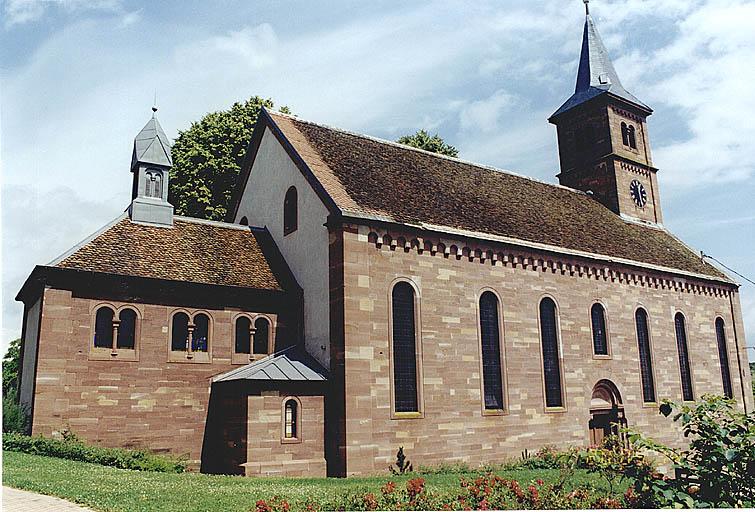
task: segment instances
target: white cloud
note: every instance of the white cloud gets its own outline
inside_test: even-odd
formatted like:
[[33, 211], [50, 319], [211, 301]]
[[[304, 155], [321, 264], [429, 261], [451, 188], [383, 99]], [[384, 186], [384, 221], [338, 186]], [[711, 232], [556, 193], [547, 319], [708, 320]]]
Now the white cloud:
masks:
[[56, 8], [63, 9], [70, 12], [90, 10], [113, 11], [120, 10], [121, 6], [120, 0], [6, 0], [4, 12], [5, 22], [6, 27], [32, 22], [41, 19], [50, 8]]
[[489, 133], [499, 129], [499, 119], [502, 113], [509, 109], [517, 99], [514, 95], [507, 93], [504, 89], [499, 89], [489, 97], [482, 100], [472, 102], [464, 107], [460, 113], [460, 119], [461, 129], [466, 131], [473, 130], [477, 132]]

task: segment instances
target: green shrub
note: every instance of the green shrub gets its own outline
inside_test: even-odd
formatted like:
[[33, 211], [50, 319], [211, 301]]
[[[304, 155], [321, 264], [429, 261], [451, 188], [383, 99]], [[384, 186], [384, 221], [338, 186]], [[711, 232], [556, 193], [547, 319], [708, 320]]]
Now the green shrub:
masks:
[[158, 455], [142, 450], [132, 450], [116, 448], [107, 448], [85, 444], [74, 435], [68, 433], [63, 440], [52, 439], [41, 436], [29, 436], [13, 433], [3, 434], [2, 443], [3, 450], [14, 451], [92, 463], [124, 469], [161, 472], [180, 473], [185, 470], [185, 462], [180, 460]]
[[670, 448], [645, 437], [639, 433], [630, 431], [630, 439], [636, 449], [649, 450], [665, 456], [672, 464], [676, 478], [661, 477], [642, 467], [631, 467], [629, 474], [635, 481], [634, 488], [638, 497], [638, 506], [645, 508], [664, 507], [728, 508], [751, 506], [755, 503], [755, 415], [742, 413], [735, 409], [735, 401], [718, 396], [705, 395], [694, 406], [680, 405], [665, 401], [660, 408], [661, 413], [668, 417], [676, 410], [673, 421], [681, 421], [684, 436], [690, 438], [689, 448], [684, 450]]
[[3, 395], [3, 407], [2, 411], [3, 421], [2, 429], [3, 433], [15, 433], [22, 434], [26, 433], [29, 425], [29, 420], [30, 416], [26, 407], [18, 403], [17, 394], [15, 390], [11, 390]]

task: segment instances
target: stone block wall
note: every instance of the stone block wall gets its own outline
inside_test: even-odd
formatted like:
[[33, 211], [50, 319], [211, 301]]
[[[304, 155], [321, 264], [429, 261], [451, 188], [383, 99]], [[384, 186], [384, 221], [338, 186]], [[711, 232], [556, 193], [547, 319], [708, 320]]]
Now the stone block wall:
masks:
[[[695, 396], [723, 392], [714, 325], [716, 316], [724, 318], [735, 399], [743, 406], [742, 381], [748, 410], [753, 408], [747, 365], [738, 369], [734, 327], [736, 321], [741, 360], [746, 362], [740, 313], [732, 313], [732, 301], [738, 307], [736, 292], [690, 279], [670, 279], [670, 276], [559, 257], [557, 262], [546, 254], [510, 248], [492, 258], [486, 247], [475, 257], [475, 247], [458, 255], [433, 252], [440, 240], [412, 239], [411, 234], [391, 232], [393, 243], [381, 244], [382, 236], [365, 227], [349, 227], [343, 234], [345, 335], [346, 465], [348, 475], [384, 473], [400, 445], [415, 465], [462, 461], [473, 465], [518, 457], [524, 448], [533, 451], [545, 445], [582, 446], [589, 443], [589, 405], [594, 385], [603, 378], [614, 382], [622, 396], [628, 423], [665, 443], [679, 446], [684, 441], [669, 419], [659, 416], [657, 404], [643, 404], [634, 313], [640, 305], [648, 311], [657, 399], [681, 400], [681, 384], [673, 316], [679, 310], [685, 314]], [[390, 284], [400, 277], [413, 281], [420, 293], [422, 418], [393, 419], [389, 362], [389, 310]], [[502, 310], [506, 413], [492, 416], [483, 414], [477, 308], [482, 290], [492, 289], [500, 296]], [[558, 304], [565, 407], [560, 411], [545, 411], [538, 308], [541, 298], [551, 296]], [[611, 358], [594, 358], [589, 311], [595, 300], [605, 305]], [[441, 240], [446, 246], [465, 247], [462, 240]]]

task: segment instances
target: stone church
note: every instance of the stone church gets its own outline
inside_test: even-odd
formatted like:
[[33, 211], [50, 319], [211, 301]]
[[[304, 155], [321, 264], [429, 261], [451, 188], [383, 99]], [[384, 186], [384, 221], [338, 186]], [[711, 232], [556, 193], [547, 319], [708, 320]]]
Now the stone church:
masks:
[[171, 145], [154, 115], [134, 141], [132, 202], [123, 214], [47, 265], [36, 266], [16, 298], [24, 304], [21, 401], [31, 409], [33, 433], [51, 436], [67, 428], [89, 441], [114, 446], [139, 447], [185, 456], [204, 472], [255, 475], [345, 476], [384, 473], [401, 445], [413, 462], [427, 465], [460, 460], [472, 465], [502, 461], [545, 445], [582, 446], [598, 442], [618, 424], [637, 428], [665, 443], [679, 445], [684, 439], [657, 410], [661, 399], [692, 401], [707, 393], [730, 396], [746, 411], [753, 409], [738, 285], [664, 228], [657, 172], [651, 157], [647, 120], [653, 110], [623, 87], [588, 12], [574, 94], [548, 119], [556, 127], [561, 168], [556, 185], [269, 111], [260, 114], [225, 223], [175, 216], [168, 200]]

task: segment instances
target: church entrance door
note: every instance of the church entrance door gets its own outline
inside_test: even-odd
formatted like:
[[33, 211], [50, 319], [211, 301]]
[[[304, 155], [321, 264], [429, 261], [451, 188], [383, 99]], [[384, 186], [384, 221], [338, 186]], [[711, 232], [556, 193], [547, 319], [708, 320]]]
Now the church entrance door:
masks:
[[625, 435], [620, 430], [628, 425], [625, 415], [621, 397], [614, 383], [608, 380], [600, 380], [593, 389], [590, 405], [589, 436], [589, 444], [594, 447], [601, 444], [604, 438], [610, 435], [618, 435], [623, 443], [627, 443]]

